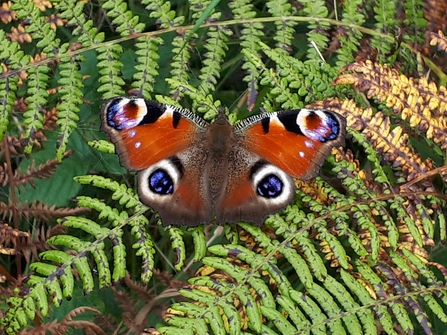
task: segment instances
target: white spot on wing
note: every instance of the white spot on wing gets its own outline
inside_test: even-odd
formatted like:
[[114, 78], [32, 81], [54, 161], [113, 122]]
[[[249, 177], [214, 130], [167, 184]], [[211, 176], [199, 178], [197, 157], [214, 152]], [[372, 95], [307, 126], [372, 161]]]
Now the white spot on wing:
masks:
[[137, 149], [141, 147], [141, 142], [136, 142], [135, 145], [136, 150]]
[[305, 143], [306, 147], [311, 148], [313, 147], [313, 143], [310, 141], [306, 140]]
[[136, 130], [131, 130], [128, 135], [130, 136], [128, 137], [134, 137], [136, 134]]
[[300, 157], [304, 158], [305, 157], [305, 153], [301, 151], [300, 150], [299, 155]]

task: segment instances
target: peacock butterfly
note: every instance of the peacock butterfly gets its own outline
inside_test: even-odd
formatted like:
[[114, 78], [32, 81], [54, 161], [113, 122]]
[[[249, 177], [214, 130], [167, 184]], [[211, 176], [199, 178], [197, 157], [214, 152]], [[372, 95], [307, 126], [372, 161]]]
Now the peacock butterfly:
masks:
[[344, 145], [346, 130], [346, 120], [336, 112], [320, 109], [298, 109], [251, 116], [232, 127], [222, 109], [213, 123], [209, 123], [188, 110], [139, 98], [117, 97], [106, 101], [101, 110], [102, 127], [115, 145], [122, 167], [138, 173], [138, 191], [141, 201], [157, 211], [164, 225], [182, 225], [193, 226], [210, 223], [215, 218], [218, 223], [244, 221], [262, 225], [267, 215], [286, 207], [294, 197], [296, 187], [293, 178], [305, 180], [315, 177], [332, 147]]

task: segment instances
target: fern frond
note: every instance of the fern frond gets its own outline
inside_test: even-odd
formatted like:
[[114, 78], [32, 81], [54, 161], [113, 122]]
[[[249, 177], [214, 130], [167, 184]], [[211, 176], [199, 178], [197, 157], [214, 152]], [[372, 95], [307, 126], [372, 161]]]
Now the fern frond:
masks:
[[[207, 38], [204, 43], [204, 47], [206, 51], [204, 55], [203, 65], [200, 71], [199, 79], [201, 80], [200, 87], [208, 94], [215, 91], [217, 81], [220, 77], [221, 65], [226, 54], [228, 37], [232, 35], [232, 31], [228, 28], [224, 26], [220, 26], [216, 27], [210, 27], [207, 31]], [[204, 1], [196, 0], [190, 0], [190, 9], [192, 13], [192, 17], [195, 19], [199, 19], [203, 13], [203, 8], [206, 8], [211, 5], [211, 0]], [[207, 20], [211, 21], [220, 19], [222, 13], [212, 10], [207, 19]]]
[[160, 44], [164, 43], [162, 39], [157, 37], [153, 38], [148, 37], [144, 37], [137, 39], [136, 44], [137, 49], [135, 53], [138, 57], [135, 67], [136, 71], [133, 77], [132, 88], [133, 86], [133, 94], [147, 99], [151, 99], [152, 94], [154, 91], [154, 84], [159, 73], [158, 70], [158, 61], [160, 57], [158, 53]]
[[[190, 59], [191, 47], [186, 43], [188, 43], [186, 31], [180, 29], [172, 41], [172, 52], [175, 56], [170, 63], [171, 70], [170, 71], [171, 77], [182, 82], [189, 82], [189, 71], [188, 64]], [[176, 16], [175, 11], [171, 10], [171, 1], [155, 0], [143, 0], [142, 3], [147, 5], [146, 9], [150, 12], [150, 17], [157, 19], [157, 22], [161, 28], [166, 28], [183, 25], [185, 20], [184, 16]], [[175, 88], [173, 88], [170, 93], [177, 102], [182, 96], [181, 91]], [[195, 38], [196, 34], [188, 37]]]
[[443, 148], [447, 148], [447, 117], [447, 105], [446, 90], [443, 86], [438, 90], [435, 84], [427, 82], [424, 78], [417, 80], [401, 75], [397, 71], [385, 66], [368, 61], [364, 63], [356, 63], [349, 65], [342, 69], [343, 72], [351, 72], [340, 75], [334, 82], [336, 84], [352, 84], [362, 92], [366, 92], [369, 97], [375, 97], [385, 103], [388, 107], [393, 108], [394, 113], [400, 113], [401, 118], [409, 123], [410, 126], [425, 134], [428, 138], [439, 144]]
[[431, 40], [430, 41], [430, 45], [437, 46], [438, 48], [438, 50], [447, 52], [447, 39], [446, 37], [440, 29], [438, 32], [439, 33], [430, 33]]
[[48, 332], [52, 334], [65, 334], [69, 333], [74, 329], [78, 329], [95, 334], [106, 334], [102, 328], [98, 325], [91, 321], [82, 320], [72, 320], [77, 316], [81, 315], [82, 313], [89, 312], [100, 314], [99, 310], [89, 307], [79, 307], [72, 310], [67, 314], [63, 320], [55, 320], [51, 322], [43, 324], [35, 328], [29, 329], [25, 329], [20, 332], [21, 335], [44, 334]]
[[[15, 170], [12, 180], [9, 179], [9, 174], [5, 173], [2, 180], [1, 180], [4, 185], [8, 184], [12, 187], [16, 187], [20, 185], [26, 186], [28, 182], [32, 187], [35, 187], [34, 179], [44, 179], [49, 178], [53, 176], [56, 170], [57, 166], [61, 164], [61, 160], [57, 159], [53, 159], [41, 164], [36, 168], [34, 159], [28, 167], [25, 173], [19, 169]], [[74, 153], [74, 150], [70, 150], [65, 152], [62, 158], [64, 159], [70, 156]], [[9, 168], [6, 165], [4, 169], [0, 167], [0, 171], [2, 170], [7, 172]]]
[[16, 20], [15, 13], [11, 8], [12, 4], [11, 1], [7, 1], [9, 2], [3, 2], [1, 6], [0, 7], [0, 20], [5, 24], [7, 24], [13, 21], [14, 20]]
[[98, 80], [100, 84], [101, 84], [97, 91], [103, 93], [103, 98], [108, 99], [116, 96], [120, 96], [124, 95], [124, 90], [123, 92], [122, 86], [124, 86], [124, 81], [119, 75], [120, 72], [123, 65], [119, 60], [119, 56], [123, 51], [122, 47], [117, 44], [111, 44], [97, 49], [98, 55], [98, 71], [100, 75]]
[[276, 42], [276, 48], [278, 52], [282, 52], [287, 54], [291, 47], [293, 39], [294, 29], [294, 23], [286, 20], [280, 19], [284, 17], [293, 15], [294, 11], [291, 4], [285, 0], [272, 0], [265, 3], [271, 16], [278, 18], [278, 21], [275, 21], [276, 30], [273, 33], [273, 38]]
[[[187, 36], [186, 31], [183, 31], [176, 36], [175, 36], [172, 42], [172, 51], [175, 56], [171, 63], [170, 79], [183, 83], [187, 83], [190, 81], [189, 68], [189, 64], [191, 57], [192, 50], [191, 46], [187, 42]], [[170, 94], [174, 99], [175, 101], [179, 101], [183, 96], [183, 90], [176, 86], [171, 86]], [[190, 38], [195, 38], [198, 36], [194, 34]]]
[[[218, 113], [218, 110], [220, 106], [220, 101], [214, 101], [213, 96], [210, 94], [206, 95], [203, 90], [199, 90], [190, 85], [186, 84], [170, 78], [166, 79], [166, 80], [169, 85], [174, 88], [175, 87], [185, 95], [190, 97], [194, 101], [197, 106], [197, 112], [204, 113], [203, 117], [207, 120], [213, 120]], [[165, 98], [162, 102], [169, 103]]]
[[[374, 4], [373, 9], [375, 13], [376, 25], [375, 23], [376, 30], [386, 34], [390, 34], [394, 36], [398, 35], [399, 25], [399, 21], [396, 17], [396, 4], [390, 2], [386, 0], [379, 0]], [[392, 64], [394, 58], [392, 59], [389, 58], [390, 54], [395, 46], [393, 42], [388, 39], [384, 38], [379, 35], [373, 35], [371, 41], [371, 46], [376, 49], [380, 50], [379, 59], [380, 62], [387, 62]]]
[[[269, 70], [257, 55], [247, 50], [243, 51], [245, 56], [261, 70], [261, 75], [260, 84], [271, 87], [268, 93], [270, 99], [265, 102], [264, 108], [269, 111], [285, 109], [291, 109], [304, 106], [304, 102], [314, 101], [317, 99], [322, 99], [334, 93], [336, 89], [331, 83], [336, 74], [336, 70], [327, 64], [320, 65], [320, 62], [314, 60], [303, 62], [295, 58], [286, 56], [274, 49], [269, 48], [267, 45], [261, 42], [260, 45], [263, 51], [270, 59], [274, 61], [277, 67], [277, 71]], [[276, 101], [278, 105], [272, 105], [270, 101]]]
[[424, 36], [427, 30], [427, 21], [424, 16], [425, 16], [424, 9], [426, 2], [419, 0], [403, 1], [403, 5], [405, 12], [406, 17], [404, 22], [408, 27], [408, 32], [402, 34], [403, 40], [412, 45], [417, 49], [425, 44], [425, 38]]
[[98, 33], [98, 29], [93, 26], [93, 20], [87, 20], [84, 14], [84, 7], [86, 3], [82, 1], [72, 0], [66, 0], [57, 3], [56, 7], [60, 12], [60, 18], [68, 20], [67, 25], [76, 27], [75, 28], [72, 33], [76, 36], [78, 35], [79, 37], [77, 41], [86, 47], [103, 42], [104, 38], [104, 33]]
[[127, 9], [127, 3], [121, 0], [109, 0], [102, 4], [102, 7], [107, 10], [107, 15], [113, 19], [112, 24], [117, 25], [116, 31], [119, 32], [121, 36], [127, 36], [138, 33], [142, 32], [146, 26], [142, 23], [139, 23], [139, 17]]
[[91, 185], [105, 189], [107, 189], [114, 192], [111, 199], [118, 200], [120, 205], [128, 209], [133, 208], [137, 211], [141, 211], [143, 208], [137, 197], [132, 190], [124, 185], [118, 183], [106, 178], [99, 176], [95, 176], [90, 175], [86, 176], [79, 176], [74, 178], [75, 181], [81, 184]]
[[[260, 23], [244, 23], [240, 35], [241, 40], [240, 44], [242, 48], [242, 53], [247, 52], [257, 53], [260, 49], [259, 43], [263, 34], [263, 25]], [[245, 60], [244, 61], [241, 67], [246, 73], [243, 79], [247, 84], [248, 91], [247, 94], [248, 98], [247, 103], [248, 109], [252, 110], [254, 105], [255, 105], [258, 87], [258, 79], [260, 75], [260, 70], [255, 66], [257, 65]], [[253, 4], [246, 0], [235, 0], [229, 3], [229, 6], [234, 16], [234, 19], [238, 20], [247, 19], [256, 17], [256, 13]]]
[[179, 26], [183, 24], [185, 19], [184, 16], [176, 16], [176, 12], [173, 10], [171, 10], [171, 1], [155, 0], [142, 0], [141, 2], [147, 6], [146, 8], [150, 14], [149, 17], [157, 19], [157, 24], [159, 24], [161, 28], [168, 28], [174, 26]]
[[359, 0], [352, 0], [343, 2], [343, 15], [342, 22], [346, 22], [346, 26], [340, 27], [337, 28], [337, 35], [341, 45], [337, 50], [337, 66], [341, 67], [354, 61], [354, 57], [359, 48], [360, 40], [362, 37], [362, 33], [352, 26], [362, 26], [365, 21], [365, 16], [363, 12], [363, 1]]
[[20, 0], [15, 2], [11, 7], [11, 9], [16, 11], [16, 17], [19, 19], [25, 19], [30, 23], [26, 28], [27, 33], [31, 34], [32, 40], [36, 43], [36, 47], [41, 49], [45, 54], [53, 54], [60, 46], [60, 40], [56, 36], [56, 31], [53, 29], [51, 24], [47, 22], [45, 16], [41, 15], [41, 10], [36, 10], [34, 4], [24, 0]]
[[10, 42], [7, 38], [6, 33], [2, 30], [0, 30], [0, 59], [7, 59], [9, 64], [7, 68], [2, 61], [0, 69], [0, 73], [4, 75], [0, 79], [0, 125], [0, 140], [3, 140], [4, 135], [8, 127], [16, 96], [17, 86], [19, 79], [18, 77], [8, 76], [7, 73], [10, 69], [12, 70], [19, 69], [29, 63], [30, 57], [24, 54], [17, 42]]
[[22, 251], [17, 249], [16, 247], [10, 248], [8, 246], [11, 242], [15, 246], [20, 245], [19, 240], [22, 239], [26, 239], [30, 238], [30, 234], [26, 232], [14, 228], [0, 221], [0, 254], [5, 255], [13, 255], [17, 253]]
[[[142, 256], [143, 262], [141, 269], [141, 279], [147, 283], [152, 277], [154, 266], [154, 259], [153, 255], [155, 252], [151, 236], [148, 233], [146, 227], [148, 223], [147, 219], [142, 216], [133, 217], [129, 219], [126, 212], [119, 213], [117, 209], [106, 205], [102, 202], [96, 199], [88, 197], [82, 197], [80, 196], [77, 198], [79, 206], [86, 207], [96, 210], [100, 219], [105, 219], [110, 222], [115, 226], [122, 225], [128, 222], [132, 225], [132, 230], [131, 232], [137, 242], [132, 247], [139, 250], [135, 252], [137, 256]], [[122, 252], [122, 249], [117, 249], [116, 252]], [[113, 281], [117, 281], [121, 278], [117, 277]]]
[[68, 215], [73, 215], [80, 214], [86, 212], [86, 208], [56, 208], [56, 205], [50, 206], [36, 200], [31, 203], [25, 202], [24, 204], [16, 203], [12, 204], [12, 203], [7, 204], [3, 202], [0, 202], [0, 214], [3, 219], [8, 218], [11, 220], [14, 215], [18, 215], [25, 218], [26, 220], [30, 220], [33, 218], [38, 221], [49, 221], [54, 218], [59, 218]]
[[[314, 42], [318, 50], [325, 50], [327, 47], [329, 39], [328, 39], [326, 30], [330, 27], [326, 22], [321, 22], [317, 23], [312, 21], [312, 17], [325, 18], [328, 16], [328, 10], [327, 6], [325, 2], [321, 0], [305, 0], [300, 2], [305, 6], [302, 10], [303, 14], [309, 17], [309, 27], [311, 31], [307, 33], [309, 43], [310, 42]], [[313, 47], [307, 48], [307, 60], [321, 60], [317, 50]]]
[[[199, 78], [201, 81], [200, 86], [207, 94], [215, 91], [217, 82], [220, 77], [221, 69], [221, 65], [228, 49], [227, 44], [229, 38], [232, 34], [231, 30], [225, 27], [211, 28], [208, 29], [207, 38], [204, 46], [207, 51], [204, 55], [203, 66], [200, 72]], [[214, 17], [218, 17], [221, 15], [214, 15]]]
[[82, 102], [82, 98], [83, 94], [82, 90], [83, 85], [82, 80], [82, 76], [78, 69], [80, 60], [75, 57], [65, 57], [60, 60], [59, 66], [60, 68], [60, 78], [58, 81], [62, 87], [59, 92], [61, 103], [57, 106], [58, 112], [59, 110], [57, 124], [60, 128], [60, 133], [57, 145], [57, 157], [60, 161], [65, 153], [69, 137], [72, 131], [77, 128], [79, 119], [79, 106]]

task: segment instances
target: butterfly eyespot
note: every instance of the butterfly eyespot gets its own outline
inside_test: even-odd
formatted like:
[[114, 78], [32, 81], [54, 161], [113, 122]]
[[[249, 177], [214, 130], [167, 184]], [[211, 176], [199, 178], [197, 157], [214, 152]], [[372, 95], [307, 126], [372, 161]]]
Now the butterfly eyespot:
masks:
[[157, 194], [165, 195], [168, 194], [172, 194], [174, 189], [174, 185], [173, 181], [169, 175], [168, 172], [162, 169], [156, 169], [149, 177], [149, 187], [151, 191]]
[[280, 178], [273, 174], [270, 174], [266, 176], [257, 184], [257, 193], [261, 196], [265, 198], [275, 198], [279, 196], [283, 191], [283, 187], [284, 185]]

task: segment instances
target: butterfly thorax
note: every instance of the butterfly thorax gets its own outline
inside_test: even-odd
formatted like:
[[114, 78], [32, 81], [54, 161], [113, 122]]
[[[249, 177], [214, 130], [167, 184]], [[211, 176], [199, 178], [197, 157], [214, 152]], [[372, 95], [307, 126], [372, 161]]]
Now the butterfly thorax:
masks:
[[212, 201], [215, 204], [219, 203], [223, 194], [225, 193], [221, 191], [226, 189], [228, 182], [228, 161], [229, 153], [235, 144], [235, 137], [233, 128], [229, 123], [224, 115], [224, 118], [218, 117], [215, 122], [208, 127], [205, 137], [204, 145], [208, 154], [207, 155], [205, 171], [206, 176], [204, 176], [207, 181]]

